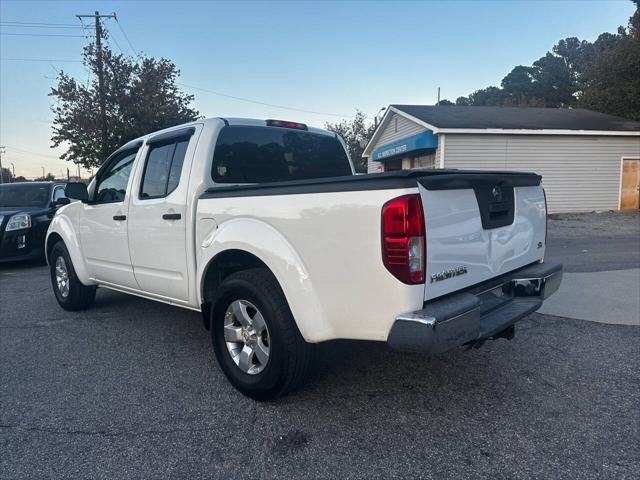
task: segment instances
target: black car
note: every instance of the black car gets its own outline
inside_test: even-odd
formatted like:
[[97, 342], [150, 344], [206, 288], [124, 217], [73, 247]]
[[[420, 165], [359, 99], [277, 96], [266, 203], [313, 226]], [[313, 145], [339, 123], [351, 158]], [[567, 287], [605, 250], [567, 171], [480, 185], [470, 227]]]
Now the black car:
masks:
[[22, 183], [0, 184], [0, 262], [31, 259], [44, 259], [44, 243], [48, 227], [58, 207], [69, 202], [65, 197], [64, 190], [66, 184], [53, 182], [30, 182]]

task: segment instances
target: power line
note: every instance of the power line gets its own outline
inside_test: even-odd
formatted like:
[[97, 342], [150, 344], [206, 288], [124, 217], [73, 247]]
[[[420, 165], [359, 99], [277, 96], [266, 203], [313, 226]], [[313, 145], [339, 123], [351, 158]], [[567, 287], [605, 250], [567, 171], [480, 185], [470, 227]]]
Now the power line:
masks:
[[178, 85], [195, 90], [210, 93], [219, 96], [255, 104], [288, 110], [306, 113], [344, 118], [354, 118], [354, 115], [348, 115], [335, 113], [316, 111], [281, 105], [264, 102], [243, 97], [236, 96], [198, 87], [193, 86], [182, 83], [176, 82]]
[[[270, 103], [232, 95], [181, 83], [177, 84], [194, 90], [200, 91], [227, 98], [250, 103], [293, 111], [313, 114], [343, 118], [354, 118], [354, 116], [335, 113], [325, 112], [303, 109]], [[117, 17], [115, 17], [116, 22], [133, 53], [140, 59], [140, 56], [124, 30]]]
[[72, 26], [77, 27], [77, 24], [63, 23], [40, 22], [33, 22], [11, 21], [4, 21], [4, 20], [0, 22], [1, 23], [5, 24], [26, 25], [32, 25], [37, 26], [35, 25], [54, 26]]
[[65, 62], [82, 63], [82, 61], [80, 60], [56, 59], [52, 59], [30, 58], [10, 58], [0, 57], [0, 61], [24, 61], [47, 62]]
[[12, 150], [23, 153], [37, 156], [59, 160], [60, 158], [56, 156], [43, 154], [30, 151], [10, 146], [7, 145], [6, 148]]
[[112, 40], [123, 55], [124, 55], [124, 51], [123, 50], [116, 39], [113, 35], [110, 35], [109, 38], [106, 39], [106, 41], [110, 46], [111, 40]]
[[30, 25], [8, 24], [5, 22], [0, 22], [0, 26], [4, 27], [19, 28], [26, 28], [49, 29], [79, 29], [83, 27], [77, 25], [71, 26], [64, 26], [42, 25]]
[[[92, 24], [91, 27], [90, 27], [84, 23], [83, 16], [82, 18], [81, 16], [77, 18], [80, 20], [83, 31], [87, 32], [89, 27], [90, 28], [95, 28], [97, 24]], [[90, 82], [91, 74], [91, 70], [86, 65], [84, 66], [87, 73], [87, 87], [89, 86]]]
[[119, 28], [127, 42], [132, 51], [133, 54], [140, 58], [140, 54], [137, 51], [133, 46], [126, 33], [121, 25], [119, 21], [116, 16], [116, 22]]
[[20, 33], [10, 33], [0, 32], [0, 35], [13, 36], [21, 36], [44, 37], [56, 37], [79, 38], [86, 38], [86, 36], [82, 35], [55, 34], [42, 34]]
[[82, 15], [77, 18], [79, 19], [81, 23], [81, 27], [84, 33], [86, 38], [91, 41], [91, 38], [94, 34], [94, 32], [97, 27], [96, 23], [92, 24], [85, 24]]

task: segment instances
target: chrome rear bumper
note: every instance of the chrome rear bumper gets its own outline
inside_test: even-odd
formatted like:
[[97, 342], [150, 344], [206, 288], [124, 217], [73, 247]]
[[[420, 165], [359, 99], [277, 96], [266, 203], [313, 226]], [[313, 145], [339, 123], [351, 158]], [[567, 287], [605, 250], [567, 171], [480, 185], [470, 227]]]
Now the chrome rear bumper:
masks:
[[463, 291], [426, 303], [422, 310], [407, 313], [397, 316], [388, 336], [387, 343], [395, 349], [435, 353], [440, 353], [464, 345], [471, 345], [488, 339], [504, 336], [515, 323], [540, 308], [544, 300], [554, 293], [559, 288], [562, 277], [562, 265], [558, 263], [538, 263], [523, 268]]

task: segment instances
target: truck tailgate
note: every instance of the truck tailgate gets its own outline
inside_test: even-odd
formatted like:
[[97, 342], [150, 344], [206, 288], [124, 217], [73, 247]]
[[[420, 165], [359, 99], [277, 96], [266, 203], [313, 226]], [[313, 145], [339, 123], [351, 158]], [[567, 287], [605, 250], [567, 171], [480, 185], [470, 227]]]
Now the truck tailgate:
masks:
[[425, 300], [429, 300], [490, 279], [542, 259], [545, 249], [546, 212], [544, 194], [538, 174], [499, 172], [461, 172], [442, 175], [425, 176], [418, 179], [425, 218], [426, 234], [426, 267]]

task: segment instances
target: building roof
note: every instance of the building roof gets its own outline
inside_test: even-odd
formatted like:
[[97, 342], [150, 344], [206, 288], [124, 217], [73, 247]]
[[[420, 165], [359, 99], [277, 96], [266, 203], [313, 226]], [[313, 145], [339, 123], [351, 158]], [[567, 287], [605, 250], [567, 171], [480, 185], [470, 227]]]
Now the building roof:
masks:
[[582, 130], [632, 132], [640, 132], [640, 122], [584, 109], [517, 107], [463, 106], [447, 106], [403, 105], [393, 104], [391, 110], [395, 109], [438, 129], [497, 129], [520, 130]]

